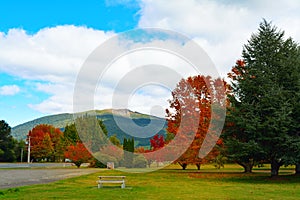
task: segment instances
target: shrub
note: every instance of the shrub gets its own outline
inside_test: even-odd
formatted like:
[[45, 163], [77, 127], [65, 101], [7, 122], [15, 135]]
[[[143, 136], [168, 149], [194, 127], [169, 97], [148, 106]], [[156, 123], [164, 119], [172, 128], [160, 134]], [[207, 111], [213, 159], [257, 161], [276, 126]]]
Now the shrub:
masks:
[[116, 158], [100, 152], [96, 152], [94, 155], [94, 163], [91, 163], [92, 168], [93, 167], [100, 168], [106, 168], [107, 166], [107, 162], [114, 162], [114, 167], [119, 167], [119, 162]]
[[147, 164], [147, 160], [143, 157], [145, 156], [139, 155], [138, 155], [134, 157], [133, 162], [133, 167], [136, 168], [146, 168]]

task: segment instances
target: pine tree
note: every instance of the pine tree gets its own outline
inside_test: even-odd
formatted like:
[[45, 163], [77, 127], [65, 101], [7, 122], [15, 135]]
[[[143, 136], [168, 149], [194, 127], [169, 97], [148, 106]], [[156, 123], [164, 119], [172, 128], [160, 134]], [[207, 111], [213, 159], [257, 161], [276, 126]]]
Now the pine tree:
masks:
[[16, 155], [15, 148], [17, 144], [17, 141], [13, 139], [13, 138], [11, 135], [11, 128], [4, 120], [0, 120], [0, 162], [11, 162], [16, 161]]
[[132, 138], [133, 139], [128, 139], [124, 138], [123, 146], [124, 154], [124, 163], [125, 167], [130, 168], [133, 166], [133, 160], [134, 154], [133, 156], [134, 148], [134, 139]]
[[[243, 60], [238, 61], [229, 76], [232, 80], [232, 89], [233, 95], [230, 96], [231, 107], [228, 114], [227, 127], [224, 132], [225, 144], [229, 144], [235, 141], [240, 145], [239, 148], [245, 150], [244, 152], [237, 150], [239, 153], [243, 153], [249, 159], [260, 160], [265, 160], [271, 162], [271, 176], [277, 176], [281, 165], [299, 162], [299, 150], [300, 146], [299, 137], [299, 112], [297, 113], [299, 102], [299, 47], [291, 38], [285, 39], [283, 31], [280, 31], [265, 20], [260, 25], [257, 34], [253, 34], [248, 42], [244, 47], [242, 54]], [[231, 156], [235, 156], [235, 152], [231, 152]], [[250, 147], [252, 142], [253, 148]]]

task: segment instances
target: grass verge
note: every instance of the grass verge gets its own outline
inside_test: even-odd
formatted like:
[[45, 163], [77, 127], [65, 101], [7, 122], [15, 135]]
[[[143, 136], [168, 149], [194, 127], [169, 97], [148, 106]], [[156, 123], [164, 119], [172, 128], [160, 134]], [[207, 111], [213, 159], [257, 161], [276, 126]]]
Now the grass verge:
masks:
[[[165, 169], [149, 173], [126, 173], [115, 170], [105, 170], [92, 174], [63, 180], [48, 184], [27, 186], [3, 190], [0, 190], [0, 199], [96, 199], [103, 199], [107, 200], [126, 199], [134, 200], [161, 199], [165, 200], [184, 199], [285, 199], [300, 199], [300, 176], [289, 175], [290, 169], [283, 169], [279, 178], [270, 178], [269, 173], [262, 168], [254, 170], [254, 174], [247, 174], [241, 173], [242, 169], [235, 165], [230, 165], [223, 169], [218, 170], [207, 164], [199, 171], [191, 168], [186, 170], [181, 170], [176, 166], [171, 166]], [[114, 186], [107, 186], [98, 190], [96, 182], [99, 175], [126, 175], [126, 188], [124, 189]]]

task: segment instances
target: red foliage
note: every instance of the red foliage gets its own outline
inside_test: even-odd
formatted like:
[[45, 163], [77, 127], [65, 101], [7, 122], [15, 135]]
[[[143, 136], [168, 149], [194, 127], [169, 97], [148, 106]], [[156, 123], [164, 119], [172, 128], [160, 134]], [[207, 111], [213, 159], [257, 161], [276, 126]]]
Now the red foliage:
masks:
[[165, 144], [164, 137], [161, 135], [156, 134], [151, 140], [150, 138], [150, 143], [153, 150], [156, 150], [162, 148], [164, 145]]
[[67, 158], [69, 159], [79, 168], [81, 164], [87, 162], [91, 161], [92, 157], [92, 156], [88, 150], [86, 148], [83, 143], [77, 142], [76, 145], [72, 145], [68, 146], [66, 151], [65, 152], [65, 158]]
[[[215, 110], [221, 109], [226, 106], [225, 96], [225, 92], [228, 87], [225, 81], [220, 79], [212, 80], [212, 78], [198, 75], [199, 76], [190, 77], [186, 80], [182, 79], [172, 93], [173, 98], [170, 102], [170, 106], [175, 112], [168, 111], [167, 109], [168, 123], [167, 131], [177, 137], [182, 141], [187, 141], [182, 143], [183, 144], [188, 147], [184, 153], [175, 161], [182, 165], [184, 169], [187, 164], [195, 164], [200, 166], [201, 163], [207, 162], [218, 154], [218, 151], [214, 149], [211, 152], [211, 148], [215, 145], [218, 140], [218, 136], [215, 133], [214, 123], [211, 123], [211, 119], [216, 121], [221, 117], [217, 114], [212, 112], [212, 107], [213, 105]], [[211, 134], [207, 135], [208, 131]], [[181, 147], [173, 147], [176, 148], [183, 148]], [[203, 157], [206, 155], [205, 160]]]
[[62, 141], [63, 133], [59, 130], [61, 129], [56, 128], [51, 125], [41, 124], [42, 125], [38, 125], [31, 130], [28, 134], [27, 138], [28, 142], [30, 138], [31, 154], [31, 156], [36, 159], [46, 159], [54, 161], [58, 161], [62, 159], [63, 155], [63, 146]]
[[[232, 66], [231, 72], [227, 74], [229, 79], [236, 80], [242, 80], [244, 75], [248, 72], [246, 71], [245, 67], [246, 63], [242, 60], [238, 60], [237, 59], [236, 64], [233, 68]], [[250, 78], [254, 78], [256, 77], [252, 77]]]
[[244, 67], [245, 66], [245, 62], [242, 60], [237, 60], [236, 64], [239, 66]]

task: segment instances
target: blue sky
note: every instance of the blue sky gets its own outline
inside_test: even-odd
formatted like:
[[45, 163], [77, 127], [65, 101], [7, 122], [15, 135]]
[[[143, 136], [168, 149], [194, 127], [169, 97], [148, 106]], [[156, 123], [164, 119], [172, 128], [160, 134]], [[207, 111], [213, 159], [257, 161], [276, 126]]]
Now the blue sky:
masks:
[[[18, 0], [5, 0], [0, 2], [0, 32], [6, 33], [11, 29], [17, 28], [25, 30], [28, 34], [32, 35], [36, 33], [41, 29], [48, 27], [54, 27], [60, 25], [68, 25], [83, 26], [95, 29], [120, 32], [135, 28], [139, 19], [139, 5], [129, 1], [127, 5], [121, 2], [114, 2], [94, 0], [83, 1], [81, 0], [69, 0], [65, 1], [57, 0], [47, 0], [43, 1], [35, 0], [28, 1]], [[18, 124], [44, 115], [45, 114], [33, 109], [28, 105], [40, 103], [51, 96], [43, 91], [36, 90], [35, 83], [43, 81], [39, 80], [30, 80], [4, 72], [0, 70], [0, 87], [6, 85], [19, 87], [20, 92], [10, 94], [6, 94], [4, 91], [0, 92], [0, 118], [6, 120], [12, 127]]]
[[[208, 54], [214, 63], [220, 74], [223, 78], [241, 54], [242, 45], [246, 43], [252, 33], [256, 31], [259, 23], [263, 17], [285, 31], [287, 36], [293, 37], [296, 41], [300, 42], [300, 4], [298, 0], [261, 1], [256, 0], [240, 2], [235, 0], [210, 1], [204, 0], [156, 0], [102, 0], [68, 0], [64, 1], [58, 0], [30, 0], [26, 1], [18, 0], [1, 0], [0, 5], [0, 118], [8, 122], [12, 127], [17, 125], [42, 116], [73, 111], [72, 98], [75, 82], [81, 66], [91, 52], [105, 41], [117, 34], [135, 28], [154, 27], [176, 31], [189, 37], [199, 44]], [[134, 94], [130, 102], [129, 108], [144, 113], [149, 113], [151, 106], [158, 105], [166, 108], [170, 88], [166, 90], [159, 87], [144, 87], [145, 91], [138, 89], [138, 93]], [[107, 77], [107, 81], [112, 85], [128, 72], [126, 66], [139, 64], [152, 61], [160, 61], [166, 65], [178, 66], [180, 62], [174, 58], [153, 53], [151, 54], [136, 55], [135, 58], [120, 59]], [[114, 88], [102, 88], [100, 96], [96, 96], [98, 109], [110, 108], [111, 94]], [[182, 71], [189, 71], [187, 68]]]
[[58, 0], [45, 0], [41, 1], [37, 0], [31, 0], [27, 1], [19, 0], [2, 0], [0, 8], [0, 30], [6, 32], [12, 28], [22, 28], [32, 34], [45, 27], [51, 27], [59, 25], [72, 24], [78, 26], [85, 26], [102, 30], [113, 30], [117, 32], [124, 31], [136, 27], [139, 19], [138, 12], [139, 8], [138, 4], [131, 2], [127, 5], [121, 2], [120, 3], [116, 2], [114, 3], [109, 1], [93, 0], [84, 1], [80, 0], [68, 0], [64, 1]]

